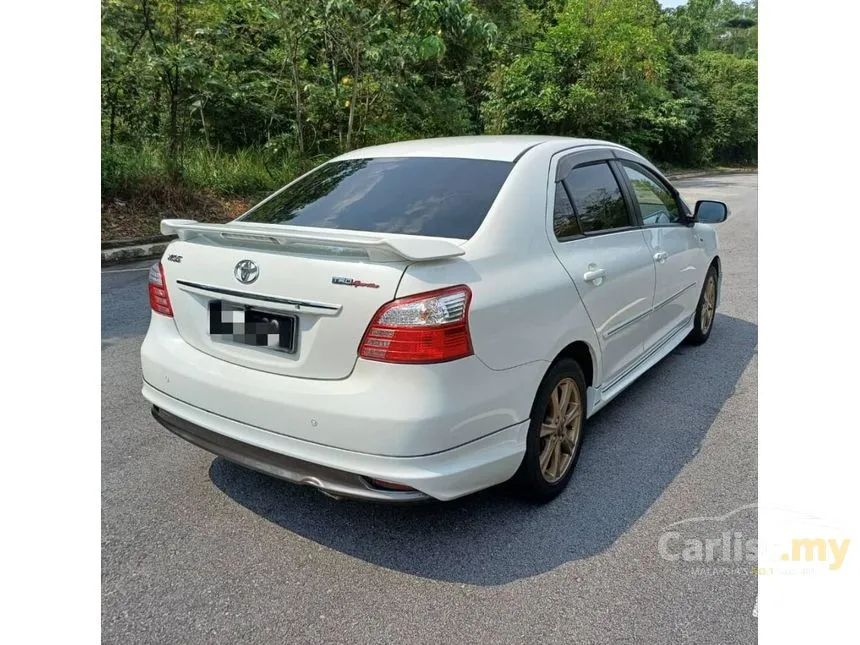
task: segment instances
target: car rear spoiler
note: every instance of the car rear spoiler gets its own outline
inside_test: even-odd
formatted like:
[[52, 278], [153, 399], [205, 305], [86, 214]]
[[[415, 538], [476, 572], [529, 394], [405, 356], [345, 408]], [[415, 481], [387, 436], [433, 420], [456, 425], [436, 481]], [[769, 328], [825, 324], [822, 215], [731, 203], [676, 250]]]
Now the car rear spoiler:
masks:
[[447, 239], [419, 236], [298, 227], [285, 225], [255, 224], [235, 221], [227, 224], [208, 224], [186, 219], [163, 219], [160, 228], [163, 235], [177, 235], [180, 240], [190, 241], [196, 238], [204, 238], [222, 244], [237, 244], [246, 243], [288, 247], [296, 245], [358, 249], [365, 250], [371, 260], [402, 259], [413, 261], [426, 261], [455, 258], [466, 252], [453, 241]]

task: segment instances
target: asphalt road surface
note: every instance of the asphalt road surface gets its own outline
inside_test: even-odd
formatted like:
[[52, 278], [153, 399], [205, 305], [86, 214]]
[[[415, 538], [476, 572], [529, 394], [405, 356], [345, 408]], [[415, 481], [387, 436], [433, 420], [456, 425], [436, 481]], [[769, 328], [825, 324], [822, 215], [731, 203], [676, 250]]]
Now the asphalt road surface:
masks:
[[568, 490], [550, 505], [531, 508], [498, 488], [446, 504], [398, 508], [332, 500], [309, 488], [294, 486], [241, 468], [181, 441], [156, 424], [140, 394], [139, 347], [149, 319], [145, 265], [102, 272], [102, 549], [103, 639], [105, 643], [634, 643], [738, 643], [756, 640], [757, 581], [752, 562], [737, 560], [739, 551], [718, 542], [728, 531], [734, 542], [756, 536], [757, 446], [757, 175], [739, 173], [676, 182], [687, 199], [713, 198], [729, 202], [733, 216], [719, 228], [724, 276], [721, 308], [708, 344], [677, 349], [589, 422], [583, 452]]

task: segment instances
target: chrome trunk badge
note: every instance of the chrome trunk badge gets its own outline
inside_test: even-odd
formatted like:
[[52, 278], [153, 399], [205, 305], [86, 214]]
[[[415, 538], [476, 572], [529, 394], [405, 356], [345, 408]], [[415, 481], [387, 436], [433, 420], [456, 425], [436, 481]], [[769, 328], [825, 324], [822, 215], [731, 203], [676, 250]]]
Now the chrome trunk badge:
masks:
[[234, 276], [240, 283], [247, 284], [253, 283], [259, 276], [259, 269], [255, 262], [247, 259], [237, 263], [234, 269]]

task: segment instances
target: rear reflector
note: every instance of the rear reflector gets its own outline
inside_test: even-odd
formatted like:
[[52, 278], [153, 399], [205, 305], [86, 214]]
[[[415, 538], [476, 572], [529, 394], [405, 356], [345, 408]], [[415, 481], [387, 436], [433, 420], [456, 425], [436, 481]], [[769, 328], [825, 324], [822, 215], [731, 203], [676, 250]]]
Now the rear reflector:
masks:
[[370, 479], [370, 482], [376, 487], [388, 490], [399, 491], [414, 491], [415, 489], [411, 487], [405, 485], [378, 479]]
[[162, 263], [158, 262], [151, 267], [149, 274], [149, 284], [148, 288], [150, 305], [152, 310], [165, 316], [173, 317], [173, 313], [168, 293]]
[[377, 311], [360, 344], [358, 353], [361, 358], [378, 361], [396, 363], [435, 363], [449, 361], [473, 355], [468, 319], [472, 291], [464, 285], [397, 299], [384, 305]]

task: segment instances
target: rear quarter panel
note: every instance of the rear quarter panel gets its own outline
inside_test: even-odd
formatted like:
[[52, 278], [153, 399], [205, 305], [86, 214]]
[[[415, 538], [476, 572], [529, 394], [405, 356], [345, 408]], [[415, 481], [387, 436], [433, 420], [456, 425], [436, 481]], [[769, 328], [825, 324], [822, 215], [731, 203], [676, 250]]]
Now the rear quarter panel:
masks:
[[466, 284], [473, 291], [469, 319], [474, 352], [490, 369], [501, 370], [536, 361], [551, 362], [566, 345], [575, 340], [583, 340], [591, 344], [596, 341], [593, 329], [576, 291], [567, 274], [553, 254], [548, 253], [513, 261], [503, 256], [472, 261], [464, 260], [438, 265], [419, 264], [408, 267], [398, 290], [398, 297], [419, 293], [457, 284]]
[[502, 370], [537, 361], [550, 364], [565, 346], [575, 341], [587, 342], [595, 358], [594, 373], [595, 383], [600, 381], [599, 351], [595, 331], [570, 278], [552, 251], [546, 232], [548, 174], [553, 147], [545, 153], [537, 149], [526, 154], [515, 166], [480, 229], [464, 246], [466, 254], [454, 261], [410, 264], [403, 276], [396, 295], [401, 297], [457, 284], [466, 284], [472, 291], [473, 296], [470, 308], [470, 327], [475, 355], [491, 369]]

